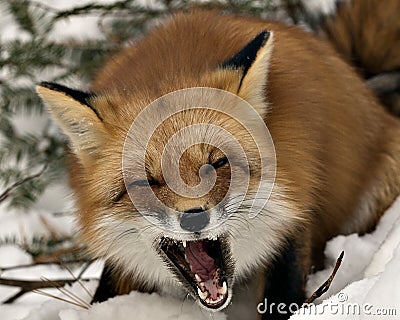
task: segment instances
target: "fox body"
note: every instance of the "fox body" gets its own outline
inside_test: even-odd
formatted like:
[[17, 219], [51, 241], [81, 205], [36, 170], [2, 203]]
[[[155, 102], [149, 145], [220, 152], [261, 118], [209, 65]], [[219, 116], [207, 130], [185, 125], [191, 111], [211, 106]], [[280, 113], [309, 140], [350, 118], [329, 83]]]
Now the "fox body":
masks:
[[[248, 307], [246, 318], [256, 317], [256, 305], [266, 297], [271, 301], [301, 304], [304, 300], [304, 280], [312, 266], [321, 267], [325, 241], [338, 234], [364, 233], [373, 229], [380, 216], [400, 192], [400, 122], [385, 112], [364, 82], [348, 64], [342, 60], [328, 44], [297, 28], [267, 21], [208, 12], [178, 13], [111, 60], [95, 79], [89, 94], [52, 83], [42, 83], [37, 89], [54, 118], [71, 140], [72, 160], [70, 166], [71, 184], [75, 192], [81, 236], [93, 256], [106, 258], [106, 267], [95, 299], [100, 301], [111, 295], [126, 293], [132, 290], [155, 291], [184, 297], [188, 293], [208, 310], [232, 309], [242, 303]], [[217, 109], [203, 108], [201, 103], [195, 109], [185, 110], [160, 123], [144, 147], [141, 130], [131, 137], [132, 145], [145, 151], [145, 177], [136, 177], [137, 149], [126, 150], [126, 139], [132, 124], [150, 103], [167, 94], [178, 90], [195, 87], [219, 89], [249, 103], [268, 128], [275, 148], [266, 159], [276, 159], [275, 179], [266, 181], [271, 188], [266, 204], [259, 207], [259, 214], [251, 218], [246, 213], [261, 181], [260, 155], [255, 142], [265, 137], [257, 129], [252, 137], [239, 122], [244, 121], [251, 124], [255, 116], [228, 99], [209, 98], [207, 89], [200, 98], [191, 91], [170, 101], [205, 99]], [[175, 133], [194, 124], [209, 124], [231, 132], [242, 147], [247, 158], [249, 183], [246, 192], [238, 191], [239, 185], [230, 185], [235, 167], [241, 175], [240, 164], [227, 157], [212, 130], [199, 130], [190, 135], [180, 134], [173, 143], [171, 157], [178, 157], [179, 175], [185, 185], [193, 187], [199, 184], [208, 173], [202, 174], [204, 164], [212, 168], [213, 184], [208, 193], [197, 197], [185, 196], [173, 191], [166, 182], [162, 165], [163, 150]], [[168, 209], [157, 211], [149, 201], [145, 215], [152, 216], [153, 222], [145, 218], [131, 200], [130, 193], [147, 202], [144, 191], [147, 187]], [[143, 119], [143, 131], [157, 120], [159, 109], [155, 109]], [[238, 194], [243, 199], [234, 211], [230, 210]], [[126, 162], [131, 176], [128, 185], [123, 168]], [[202, 136], [204, 143], [190, 143], [196, 135]], [[179, 153], [179, 144], [190, 146]], [[229, 116], [234, 111], [239, 120]]]

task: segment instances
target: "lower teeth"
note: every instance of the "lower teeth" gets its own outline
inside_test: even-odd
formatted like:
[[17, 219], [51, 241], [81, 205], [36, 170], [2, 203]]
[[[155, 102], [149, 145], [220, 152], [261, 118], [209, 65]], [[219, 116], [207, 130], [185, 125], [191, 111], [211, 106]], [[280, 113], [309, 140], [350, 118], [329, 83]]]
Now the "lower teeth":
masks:
[[226, 281], [224, 281], [222, 287], [222, 289], [218, 290], [218, 294], [219, 293], [223, 295], [225, 295], [227, 291], [227, 285]]
[[216, 299], [212, 299], [211, 297], [208, 297], [208, 292], [206, 291], [203, 292], [199, 287], [197, 288], [200, 299], [211, 305], [214, 304], [218, 303], [222, 301], [227, 291], [226, 284], [226, 282], [225, 281], [223, 287], [219, 290], [218, 291], [218, 295]]
[[221, 300], [222, 302], [223, 296], [217, 296], [219, 297], [215, 300], [214, 300], [210, 298], [205, 299], [205, 302], [209, 304], [215, 304], [220, 302]]
[[203, 300], [208, 300], [206, 299], [208, 295], [208, 293], [206, 292], [202, 292], [200, 288], [198, 288], [198, 293], [199, 297]]

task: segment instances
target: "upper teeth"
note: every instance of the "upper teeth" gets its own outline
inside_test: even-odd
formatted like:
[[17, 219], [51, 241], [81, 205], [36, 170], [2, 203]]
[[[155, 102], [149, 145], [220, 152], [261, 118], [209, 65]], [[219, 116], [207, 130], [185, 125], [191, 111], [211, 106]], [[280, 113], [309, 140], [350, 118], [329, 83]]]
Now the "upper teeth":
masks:
[[183, 246], [185, 249], [187, 244], [186, 241], [182, 241]]
[[198, 274], [195, 274], [195, 278], [197, 282], [202, 282], [202, 281]]

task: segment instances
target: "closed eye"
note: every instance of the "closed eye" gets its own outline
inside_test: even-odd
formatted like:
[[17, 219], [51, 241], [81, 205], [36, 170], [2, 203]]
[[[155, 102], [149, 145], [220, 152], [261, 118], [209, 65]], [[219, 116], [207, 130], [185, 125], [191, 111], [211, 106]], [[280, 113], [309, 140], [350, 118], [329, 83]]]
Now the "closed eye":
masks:
[[229, 163], [228, 158], [226, 157], [222, 157], [224, 158], [221, 158], [215, 162], [211, 164], [215, 169], [219, 168], [223, 166], [228, 163]]
[[138, 180], [131, 182], [128, 186], [128, 188], [135, 187], [142, 187], [151, 186], [155, 186], [159, 184], [158, 181], [151, 179], [147, 179], [143, 180]]
[[127, 193], [128, 195], [128, 190], [133, 187], [137, 187], [154, 186], [159, 185], [159, 182], [153, 179], [148, 179], [150, 180], [145, 179], [147, 180], [138, 180], [134, 181], [127, 185], [127, 188], [123, 188], [113, 199], [113, 202], [116, 203], [120, 201]]

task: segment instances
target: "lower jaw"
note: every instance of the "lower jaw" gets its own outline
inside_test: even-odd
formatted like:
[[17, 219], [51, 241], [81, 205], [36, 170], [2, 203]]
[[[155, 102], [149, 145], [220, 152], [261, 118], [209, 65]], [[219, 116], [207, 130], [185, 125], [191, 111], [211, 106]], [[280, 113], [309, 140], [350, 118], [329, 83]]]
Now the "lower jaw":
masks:
[[[218, 292], [208, 291], [212, 288], [209, 280], [200, 282], [201, 280], [192, 268], [190, 263], [189, 266], [192, 271], [182, 273], [183, 269], [188, 269], [179, 265], [177, 256], [179, 256], [182, 264], [182, 250], [185, 251], [185, 258], [187, 253], [184, 249], [188, 244], [184, 241], [174, 240], [173, 238], [169, 238], [169, 240], [164, 239], [160, 240], [161, 247], [160, 251], [164, 253], [164, 259], [174, 270], [181, 282], [189, 291], [194, 298], [199, 304], [203, 308], [210, 312], [216, 312], [224, 309], [229, 303], [231, 299], [231, 291], [232, 279], [226, 275], [231, 274], [232, 268], [231, 263], [229, 263], [230, 268], [228, 269], [226, 264], [231, 259], [229, 246], [224, 242], [227, 238], [219, 238], [215, 240], [204, 240], [205, 241], [218, 241], [217, 245], [219, 257], [213, 256], [216, 260], [214, 261], [221, 261], [214, 266], [219, 266], [215, 274], [215, 281], [211, 282], [217, 286]], [[179, 255], [178, 253], [172, 254], [175, 258], [171, 259], [170, 254], [166, 253], [174, 251], [180, 251]], [[211, 296], [217, 294], [217, 298], [212, 299]], [[206, 287], [204, 282], [209, 282]], [[177, 250], [177, 245], [181, 249]], [[206, 293], [206, 296], [200, 297]], [[196, 241], [203, 241], [203, 240], [193, 240]]]
[[225, 299], [220, 303], [216, 304], [213, 306], [212, 307], [197, 297], [197, 301], [201, 307], [210, 312], [218, 312], [224, 310], [230, 302], [231, 298], [231, 296], [229, 293], [226, 299]]

